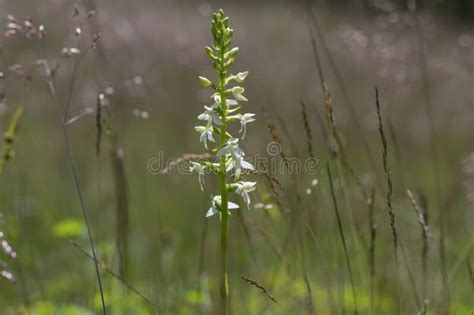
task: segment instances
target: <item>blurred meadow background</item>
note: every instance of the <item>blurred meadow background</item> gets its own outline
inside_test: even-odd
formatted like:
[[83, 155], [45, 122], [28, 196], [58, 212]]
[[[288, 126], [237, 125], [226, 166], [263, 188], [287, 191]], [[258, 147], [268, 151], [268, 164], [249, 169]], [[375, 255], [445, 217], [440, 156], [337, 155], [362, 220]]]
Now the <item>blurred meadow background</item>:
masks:
[[[17, 109], [23, 109], [12, 137], [5, 137], [2, 143], [4, 165], [0, 180], [1, 245], [0, 260], [0, 314], [101, 314], [102, 310], [91, 250], [64, 138], [66, 130], [97, 253], [108, 314], [218, 314], [219, 217], [204, 218], [212, 195], [218, 190], [216, 176], [206, 176], [205, 192], [201, 192], [195, 175], [184, 174], [177, 166], [166, 172], [166, 160], [204, 152], [194, 128], [203, 105], [209, 105], [209, 92], [200, 86], [196, 76], [214, 77], [204, 46], [211, 42], [210, 23], [212, 13], [223, 8], [234, 31], [234, 45], [240, 48], [234, 71], [249, 70], [245, 109], [256, 114], [256, 122], [249, 126], [244, 146], [246, 154], [280, 162], [285, 156], [303, 162], [312, 157], [318, 161], [312, 172], [273, 171], [246, 176], [258, 182], [250, 210], [243, 206], [231, 216], [229, 231], [230, 314], [474, 314], [474, 163], [474, 2], [470, 0], [406, 1], [399, 0], [277, 1], [152, 1], [148, 0], [20, 1], [0, 0], [2, 35], [0, 42], [0, 130], [7, 133]], [[384, 158], [376, 106], [375, 85], [378, 89], [390, 173], [384, 172]], [[387, 200], [392, 204], [398, 240], [395, 252]], [[58, 104], [67, 115], [65, 130], [58, 115]], [[269, 153], [271, 143], [277, 142], [282, 154]], [[336, 125], [326, 118], [331, 109]], [[323, 81], [331, 97], [323, 91]], [[388, 179], [394, 190], [389, 194]]]

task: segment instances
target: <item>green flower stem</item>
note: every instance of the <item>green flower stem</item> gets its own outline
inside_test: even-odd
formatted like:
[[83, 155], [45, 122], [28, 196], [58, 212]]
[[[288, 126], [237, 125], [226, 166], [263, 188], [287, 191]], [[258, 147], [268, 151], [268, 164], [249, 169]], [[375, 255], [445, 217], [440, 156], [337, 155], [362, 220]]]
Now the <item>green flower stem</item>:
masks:
[[[202, 86], [206, 88], [212, 88], [214, 92], [211, 97], [215, 102], [211, 107], [205, 106], [205, 111], [198, 116], [199, 120], [207, 122], [204, 126], [195, 126], [195, 130], [200, 133], [200, 142], [204, 143], [205, 148], [208, 149], [207, 142], [216, 142], [214, 135], [220, 137], [213, 150], [218, 158], [219, 163], [212, 163], [208, 161], [203, 163], [191, 162], [190, 170], [199, 173], [199, 180], [202, 189], [202, 178], [205, 169], [213, 170], [219, 177], [219, 184], [220, 194], [213, 197], [212, 206], [206, 213], [206, 218], [220, 213], [220, 269], [219, 273], [220, 293], [220, 301], [219, 314], [226, 315], [230, 312], [228, 275], [227, 271], [228, 259], [228, 222], [231, 215], [228, 209], [239, 209], [238, 205], [229, 201], [229, 193], [234, 192], [242, 196], [247, 205], [251, 204], [248, 193], [254, 190], [256, 182], [247, 182], [239, 181], [239, 176], [243, 169], [254, 169], [253, 165], [243, 159], [245, 154], [238, 144], [239, 136], [235, 137], [228, 132], [228, 124], [240, 120], [242, 139], [245, 134], [246, 124], [255, 120], [252, 113], [234, 114], [240, 107], [238, 103], [248, 101], [243, 95], [245, 88], [238, 86], [227, 86], [233, 83], [242, 83], [248, 75], [248, 71], [238, 73], [234, 75], [228, 75], [228, 69], [232, 65], [239, 50], [238, 47], [230, 48], [234, 31], [229, 27], [229, 18], [224, 16], [224, 11], [220, 10], [213, 14], [213, 19], [211, 25], [211, 31], [213, 38], [211, 47], [206, 46], [205, 51], [211, 59], [213, 69], [217, 72], [218, 79], [215, 83], [205, 77], [199, 76], [198, 78]], [[226, 176], [228, 171], [234, 170], [235, 177]]]
[[[221, 204], [221, 242], [220, 265], [220, 283], [221, 305], [221, 314], [227, 315], [229, 290], [227, 273], [228, 239], [228, 219], [229, 215], [228, 208], [228, 196], [226, 170], [226, 157], [224, 154], [220, 160], [220, 182]], [[223, 146], [227, 143], [227, 103], [225, 89], [225, 85], [226, 71], [224, 67], [224, 48], [219, 53], [219, 61], [221, 66], [218, 91], [220, 95], [222, 110], [222, 124], [220, 132], [220, 145]]]

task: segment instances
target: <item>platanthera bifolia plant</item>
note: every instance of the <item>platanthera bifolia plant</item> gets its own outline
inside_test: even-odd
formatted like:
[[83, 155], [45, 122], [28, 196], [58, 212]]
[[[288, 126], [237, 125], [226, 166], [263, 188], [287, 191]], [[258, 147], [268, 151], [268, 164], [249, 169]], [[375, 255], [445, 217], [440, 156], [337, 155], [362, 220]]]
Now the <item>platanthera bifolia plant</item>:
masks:
[[[211, 29], [213, 40], [211, 47], [204, 47], [212, 62], [212, 67], [218, 75], [215, 82], [203, 77], [198, 78], [204, 87], [212, 89], [214, 92], [211, 97], [213, 104], [209, 106], [204, 106], [204, 112], [197, 117], [204, 125], [194, 127], [200, 135], [200, 140], [204, 145], [206, 149], [211, 151], [215, 154], [216, 162], [191, 162], [190, 170], [198, 173], [201, 190], [205, 173], [209, 171], [219, 175], [220, 194], [212, 197], [211, 208], [207, 211], [206, 218], [219, 214], [221, 227], [220, 271], [221, 314], [227, 314], [229, 290], [227, 271], [228, 235], [228, 222], [230, 214], [229, 210], [234, 210], [240, 207], [229, 200], [230, 193], [234, 193], [241, 196], [248, 207], [250, 206], [250, 200], [249, 193], [255, 189], [256, 182], [241, 181], [240, 176], [244, 169], [254, 170], [253, 165], [244, 159], [245, 154], [239, 145], [239, 140], [243, 140], [246, 134], [247, 123], [254, 121], [255, 114], [251, 113], [239, 114], [240, 103], [248, 101], [243, 95], [244, 88], [237, 86], [231, 86], [237, 83], [242, 83], [248, 75], [248, 71], [232, 74], [228, 71], [232, 65], [239, 50], [237, 47], [231, 48], [233, 31], [229, 26], [229, 18], [225, 16], [223, 11], [219, 10], [213, 17]], [[231, 134], [228, 129], [229, 124], [235, 122], [240, 123], [240, 129], [237, 135]], [[208, 143], [212, 143], [214, 147], [209, 149]]]

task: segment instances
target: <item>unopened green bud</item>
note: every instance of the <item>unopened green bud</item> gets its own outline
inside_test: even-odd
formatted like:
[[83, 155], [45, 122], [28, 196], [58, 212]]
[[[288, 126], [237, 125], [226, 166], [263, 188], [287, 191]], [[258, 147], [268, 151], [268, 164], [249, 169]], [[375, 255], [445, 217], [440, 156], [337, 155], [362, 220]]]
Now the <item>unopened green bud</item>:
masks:
[[213, 85], [213, 83], [208, 79], [204, 77], [200, 76], [198, 78], [200, 82], [203, 87], [209, 87]]

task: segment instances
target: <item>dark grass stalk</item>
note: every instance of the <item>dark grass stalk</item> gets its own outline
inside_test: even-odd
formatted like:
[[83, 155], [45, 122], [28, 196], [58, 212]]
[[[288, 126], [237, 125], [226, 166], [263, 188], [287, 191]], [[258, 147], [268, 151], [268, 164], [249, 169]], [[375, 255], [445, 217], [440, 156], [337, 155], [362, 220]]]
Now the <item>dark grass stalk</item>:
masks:
[[97, 257], [95, 246], [92, 234], [92, 230], [89, 221], [88, 213], [85, 205], [76, 164], [69, 139], [68, 129], [67, 131], [65, 116], [59, 99], [57, 94], [48, 59], [43, 59], [43, 65], [46, 76], [47, 83], [52, 97], [56, 104], [59, 119], [63, 135], [65, 145], [72, 173], [74, 178], [74, 182], [80, 203], [82, 214], [87, 230], [88, 237], [92, 253], [101, 300], [103, 314], [107, 315], [106, 305], [104, 297], [103, 287]]
[[[344, 199], [347, 208], [350, 209], [350, 219], [352, 223], [352, 228], [351, 230], [353, 234], [356, 246], [360, 247], [368, 254], [369, 249], [363, 233], [355, 218], [355, 211], [350, 202], [349, 195], [344, 183], [344, 179], [342, 173], [342, 169], [345, 169], [349, 176], [354, 180], [363, 199], [367, 203], [369, 199], [368, 195], [363, 186], [360, 180], [356, 175], [354, 170], [350, 165], [345, 155], [343, 143], [337, 128], [335, 119], [333, 102], [332, 97], [326, 84], [322, 81], [323, 92], [324, 92], [326, 115], [326, 125], [333, 142], [332, 145], [328, 139], [327, 143], [329, 152], [332, 158], [336, 160], [337, 164], [337, 168], [342, 184]], [[358, 266], [362, 266], [362, 262], [360, 260]]]
[[311, 128], [309, 122], [306, 108], [305, 104], [302, 99], [300, 102], [301, 106], [301, 110], [304, 126], [307, 143], [307, 147], [309, 156], [314, 159], [314, 156], [312, 144], [313, 137], [312, 136]]
[[[439, 163], [436, 128], [433, 115], [433, 104], [427, 63], [426, 58], [426, 53], [424, 43], [424, 39], [418, 15], [416, 1], [408, 0], [409, 8], [411, 9], [415, 22], [416, 41], [418, 48], [418, 62], [421, 74], [422, 84], [422, 90], [429, 127], [431, 149], [433, 168], [433, 172], [435, 179], [436, 198], [438, 209], [438, 217], [440, 233], [439, 248], [441, 255], [441, 262], [444, 269], [446, 270], [445, 255], [445, 223], [446, 219], [444, 211], [440, 201], [441, 193]], [[449, 313], [450, 302], [448, 299], [447, 304], [448, 311]]]
[[265, 170], [257, 170], [259, 169], [254, 170], [250, 170], [246, 169], [247, 170], [242, 170], [242, 175], [247, 175], [247, 174], [259, 176], [263, 177], [270, 183], [272, 183], [281, 190], [284, 191], [284, 188], [280, 180], [275, 176], [269, 172]]
[[355, 309], [354, 310], [354, 314], [358, 314], [357, 299], [353, 275], [352, 273], [351, 262], [346, 241], [346, 239], [343, 228], [336, 197], [330, 168], [328, 163], [326, 167], [329, 183], [331, 195], [336, 216], [337, 220], [339, 234], [343, 247], [343, 249], [351, 286]]
[[278, 304], [278, 301], [270, 294], [266, 288], [255, 280], [243, 275], [241, 275], [240, 278], [247, 283], [257, 288], [258, 289], [272, 301], [273, 303]]
[[335, 141], [335, 147], [333, 150], [333, 155], [340, 161], [342, 165], [347, 171], [351, 177], [356, 183], [365, 202], [370, 198], [364, 188], [362, 183], [349, 163], [346, 157], [342, 140], [337, 128], [335, 119], [334, 110], [334, 106], [332, 97], [328, 87], [326, 84], [323, 84], [325, 98], [326, 110], [326, 119], [329, 127], [331, 131], [331, 134]]
[[[120, 282], [126, 288], [131, 291], [144, 301], [155, 308], [163, 311], [163, 307], [152, 301], [148, 298], [136, 288], [119, 275], [112, 270], [107, 267], [103, 262], [96, 258], [95, 262], [108, 274]], [[94, 261], [94, 257], [89, 254], [86, 250], [81, 247], [74, 241], [70, 240], [70, 244], [86, 257], [92, 261]]]
[[429, 299], [428, 294], [429, 282], [428, 284], [429, 279], [428, 274], [428, 266], [429, 244], [430, 234], [425, 232], [428, 232], [429, 218], [428, 205], [426, 195], [420, 193], [420, 199], [421, 213], [425, 223], [422, 228], [422, 247], [421, 251], [422, 263], [422, 291], [425, 305]]
[[376, 245], [377, 227], [374, 218], [375, 191], [375, 189], [372, 189], [370, 198], [368, 204], [368, 210], [369, 232], [370, 237], [369, 240], [369, 259], [370, 281], [370, 313], [372, 314], [374, 310], [375, 290], [376, 268], [376, 259], [375, 255]]
[[393, 186], [391, 177], [391, 173], [388, 162], [388, 149], [382, 117], [381, 112], [378, 88], [375, 85], [375, 90], [376, 106], [378, 121], [379, 128], [379, 132], [382, 144], [382, 154], [383, 166], [386, 179], [387, 188], [386, 197], [387, 207], [392, 235], [394, 254], [398, 278], [397, 287], [398, 285], [398, 296], [400, 309], [400, 313], [403, 313], [403, 306], [401, 294], [401, 279], [398, 255], [398, 234], [395, 219], [395, 215], [392, 204], [392, 200]]
[[101, 142], [103, 130], [103, 126], [102, 107], [102, 101], [103, 95], [101, 92], [97, 97], [95, 114], [96, 130], [96, 156], [98, 157], [100, 156], [101, 148]]
[[376, 177], [378, 174], [375, 162], [366, 136], [363, 130], [363, 128], [356, 114], [356, 111], [354, 106], [350, 99], [348, 92], [343, 79], [329, 49], [323, 33], [320, 26], [317, 18], [311, 8], [311, 0], [306, 0], [306, 5], [308, 26], [314, 55], [317, 65], [322, 89], [324, 92], [323, 86], [325, 82], [319, 55], [316, 37], [311, 26], [312, 23], [317, 36], [319, 37], [321, 46], [328, 59], [331, 68], [335, 76], [337, 82], [342, 92], [344, 102], [349, 109], [351, 117], [355, 124], [358, 133], [363, 143], [364, 147], [371, 168]]
[[392, 233], [394, 247], [396, 252], [398, 245], [398, 234], [395, 223], [395, 215], [392, 204], [393, 184], [392, 185], [391, 172], [388, 162], [388, 149], [383, 122], [381, 114], [379, 95], [378, 88], [375, 86], [376, 105], [380, 136], [382, 144], [382, 152], [383, 166], [386, 177], [387, 183], [387, 191], [386, 195], [387, 205], [390, 222]]
[[[361, 247], [367, 254], [369, 249], [362, 230], [355, 218], [355, 211], [350, 201], [349, 194], [346, 188], [342, 169], [344, 169], [355, 182], [364, 201], [367, 202], [369, 198], [360, 180], [356, 175], [353, 169], [347, 161], [342, 140], [339, 134], [336, 124], [334, 112], [334, 106], [332, 98], [328, 88], [326, 84], [323, 84], [325, 100], [326, 116], [326, 125], [329, 130], [333, 140], [333, 146], [329, 145], [328, 149], [331, 154], [332, 158], [336, 160], [337, 164], [337, 169], [341, 183], [344, 199], [346, 206], [350, 211], [349, 214], [352, 224], [352, 228], [351, 230], [357, 247], [361, 246]], [[359, 260], [357, 265], [361, 267], [363, 263]]]

